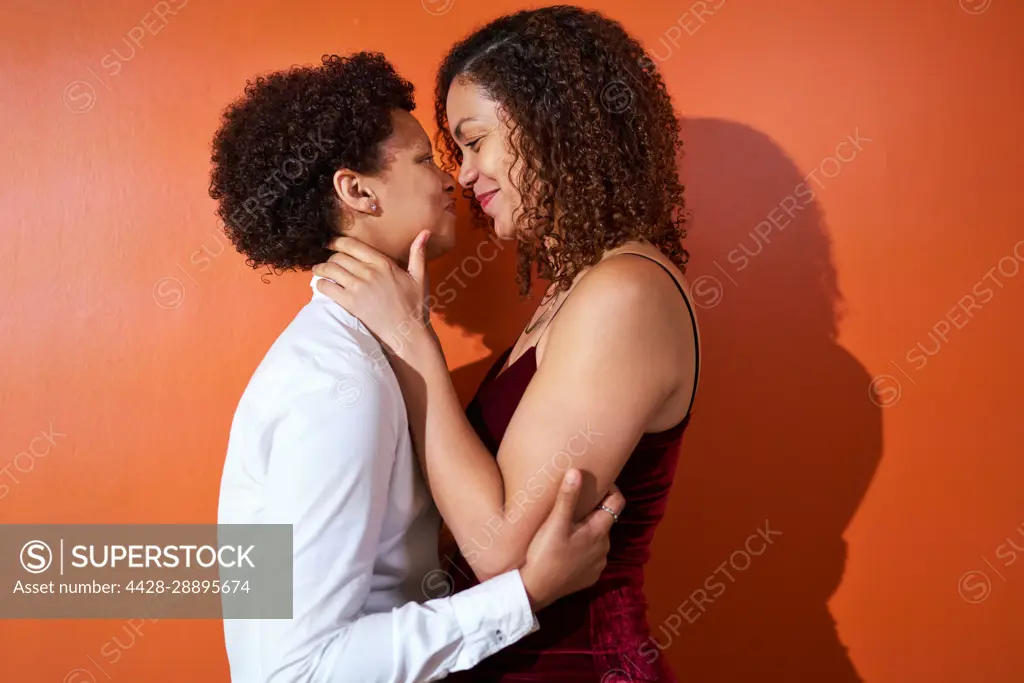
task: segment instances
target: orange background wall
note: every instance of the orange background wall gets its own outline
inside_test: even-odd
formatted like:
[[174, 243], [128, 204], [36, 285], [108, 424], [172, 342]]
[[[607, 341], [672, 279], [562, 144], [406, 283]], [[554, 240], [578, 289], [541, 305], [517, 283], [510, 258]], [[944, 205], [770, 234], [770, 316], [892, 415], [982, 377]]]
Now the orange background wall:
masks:
[[[661, 66], [684, 121], [688, 154], [682, 163], [692, 215], [690, 280], [700, 309], [705, 371], [668, 518], [659, 532], [648, 579], [653, 633], [682, 681], [847, 681], [853, 669], [869, 683], [1005, 683], [1024, 680], [1024, 562], [1008, 541], [1024, 549], [1020, 334], [1024, 297], [1021, 189], [1024, 6], [1013, 0], [707, 1], [590, 3], [623, 22]], [[318, 60], [321, 53], [381, 49], [419, 89], [419, 116], [429, 131], [433, 70], [446, 48], [476, 25], [519, 3], [410, 0], [376, 3], [169, 0], [90, 3], [13, 1], [0, 28], [2, 159], [0, 170], [2, 346], [0, 350], [0, 522], [213, 522], [230, 419], [245, 383], [273, 339], [309, 296], [307, 275], [264, 276], [247, 268], [219, 233], [207, 191], [209, 141], [221, 109], [255, 73]], [[146, 621], [133, 632], [127, 620], [0, 621], [0, 681], [227, 681], [220, 621]], [[460, 294], [437, 321], [464, 397], [492, 358], [514, 339], [530, 308], [514, 299], [511, 250], [479, 272], [470, 257], [481, 234], [465, 228], [462, 248], [432, 266], [433, 281], [458, 277]], [[743, 545], [767, 527], [773, 542], [755, 557]], [[845, 313], [832, 339], [832, 307]]]

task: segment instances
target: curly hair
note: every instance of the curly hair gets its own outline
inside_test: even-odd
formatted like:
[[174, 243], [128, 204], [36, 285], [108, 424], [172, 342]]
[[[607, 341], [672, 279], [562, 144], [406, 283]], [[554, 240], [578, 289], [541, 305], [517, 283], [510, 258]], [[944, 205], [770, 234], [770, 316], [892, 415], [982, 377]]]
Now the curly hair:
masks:
[[226, 108], [212, 145], [212, 168], [209, 195], [218, 202], [217, 213], [230, 240], [252, 268], [268, 265], [277, 270], [306, 270], [330, 257], [329, 244], [342, 227], [342, 211], [333, 189], [333, 175], [338, 168], [349, 168], [359, 173], [374, 174], [387, 168], [381, 151], [382, 143], [393, 133], [392, 109], [414, 110], [414, 85], [400, 77], [389, 62], [379, 53], [360, 52], [349, 56], [324, 55], [320, 66], [297, 66], [247, 81], [244, 94]]
[[[682, 151], [680, 125], [661, 75], [639, 43], [619, 23], [596, 12], [563, 5], [517, 12], [494, 20], [451, 47], [439, 70], [435, 87], [436, 142], [444, 170], [453, 172], [463, 158], [448, 126], [446, 105], [449, 89], [458, 77], [482, 87], [509, 116], [512, 167], [521, 158], [523, 171], [513, 182], [523, 197], [522, 209], [514, 218], [518, 240], [518, 279], [522, 296], [530, 291], [532, 266], [536, 263], [538, 276], [567, 290], [581, 269], [597, 262], [604, 251], [642, 237], [655, 245], [683, 271], [689, 255], [682, 245], [687, 221], [677, 163]], [[493, 229], [474, 196], [466, 192], [476, 222]]]

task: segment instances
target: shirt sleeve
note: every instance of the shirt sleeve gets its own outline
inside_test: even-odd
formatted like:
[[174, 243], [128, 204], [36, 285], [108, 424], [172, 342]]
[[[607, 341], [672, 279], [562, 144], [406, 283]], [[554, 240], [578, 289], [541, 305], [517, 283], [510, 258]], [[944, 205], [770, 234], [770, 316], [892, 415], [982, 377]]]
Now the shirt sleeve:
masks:
[[272, 439], [266, 482], [263, 522], [293, 524], [293, 617], [289, 620], [262, 620], [258, 622], [261, 681], [245, 683], [410, 683], [440, 679], [454, 671], [466, 670], [538, 627], [517, 569], [458, 594], [422, 603], [409, 603], [385, 613], [364, 613], [389, 497], [389, 484], [399, 441], [404, 404], [391, 378], [368, 366], [334, 380], [289, 401], [289, 409], [266, 433]]

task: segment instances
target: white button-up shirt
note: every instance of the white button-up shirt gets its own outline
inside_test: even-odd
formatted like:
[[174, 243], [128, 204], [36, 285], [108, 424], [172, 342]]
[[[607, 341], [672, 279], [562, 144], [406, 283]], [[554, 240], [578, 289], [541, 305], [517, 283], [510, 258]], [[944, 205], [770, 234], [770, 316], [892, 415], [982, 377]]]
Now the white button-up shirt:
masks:
[[437, 552], [440, 518], [423, 480], [412, 447], [405, 406], [397, 380], [376, 339], [360, 321], [314, 288], [312, 297], [272, 346], [250, 381], [234, 414], [221, 484], [218, 517], [220, 524], [281, 523], [293, 525], [293, 617], [289, 620], [224, 620], [225, 640], [233, 683], [354, 683], [431, 681], [468, 668], [534, 630], [537, 624], [517, 569], [462, 592], [420, 603], [442, 587]]

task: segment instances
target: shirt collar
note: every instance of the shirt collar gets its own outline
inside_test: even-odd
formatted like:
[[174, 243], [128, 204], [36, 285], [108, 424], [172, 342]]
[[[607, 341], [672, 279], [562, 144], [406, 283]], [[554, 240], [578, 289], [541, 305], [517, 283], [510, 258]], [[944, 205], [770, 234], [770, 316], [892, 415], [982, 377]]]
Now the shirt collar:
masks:
[[368, 331], [359, 319], [329, 297], [318, 290], [316, 285], [317, 281], [324, 278], [318, 275], [313, 275], [310, 282], [310, 286], [312, 290], [312, 297], [311, 301], [320, 301], [328, 305], [335, 314], [355, 327], [364, 331]]
[[319, 291], [316, 284], [319, 279], [325, 279], [321, 276], [313, 274], [310, 282], [310, 286], [312, 290], [313, 294], [313, 299], [321, 298], [330, 300], [328, 297]]

